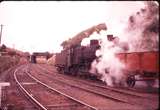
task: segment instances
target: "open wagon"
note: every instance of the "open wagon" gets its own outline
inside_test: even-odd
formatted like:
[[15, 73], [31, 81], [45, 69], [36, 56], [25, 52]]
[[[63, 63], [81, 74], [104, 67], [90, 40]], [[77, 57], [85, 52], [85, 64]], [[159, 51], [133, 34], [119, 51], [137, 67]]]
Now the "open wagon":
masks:
[[157, 51], [148, 51], [146, 52], [136, 52], [122, 53], [116, 54], [116, 58], [117, 56], [120, 60], [120, 61], [124, 63], [126, 67], [125, 72], [127, 75], [127, 83], [129, 87], [133, 87], [134, 86], [136, 81], [146, 81], [146, 83], [150, 86], [152, 86], [155, 82], [156, 78], [157, 80], [159, 76], [159, 52]]

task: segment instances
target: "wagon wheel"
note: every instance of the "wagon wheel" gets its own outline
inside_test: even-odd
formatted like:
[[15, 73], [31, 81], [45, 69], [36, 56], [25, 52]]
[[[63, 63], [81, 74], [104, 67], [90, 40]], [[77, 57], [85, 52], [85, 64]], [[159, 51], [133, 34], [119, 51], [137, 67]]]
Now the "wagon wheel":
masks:
[[62, 68], [58, 67], [55, 69], [59, 72], [62, 70], [60, 69]]
[[126, 82], [127, 82], [128, 87], [134, 87], [135, 83], [135, 76], [130, 76], [128, 77]]

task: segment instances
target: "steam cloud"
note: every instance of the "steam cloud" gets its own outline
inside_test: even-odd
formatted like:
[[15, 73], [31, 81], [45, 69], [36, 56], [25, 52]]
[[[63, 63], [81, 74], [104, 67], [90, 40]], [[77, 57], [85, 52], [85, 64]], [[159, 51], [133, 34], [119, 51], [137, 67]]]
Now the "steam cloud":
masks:
[[[82, 41], [82, 45], [86, 45], [89, 44], [89, 40], [92, 39], [99, 39], [100, 44], [101, 48], [95, 52], [97, 59], [96, 59], [92, 62], [90, 72], [94, 74], [96, 74], [100, 77], [102, 81], [106, 82], [106, 84], [110, 86], [121, 85], [125, 85], [125, 77], [126, 77], [123, 71], [125, 69], [125, 65], [123, 63], [122, 64], [118, 58], [116, 58], [115, 54], [119, 52], [123, 52], [132, 51], [130, 52], [137, 51], [157, 51], [159, 42], [158, 38], [159, 34], [158, 30], [159, 28], [159, 7], [154, 1], [150, 1], [148, 2], [144, 2], [145, 6], [145, 7], [140, 9], [138, 12], [133, 15], [130, 16], [126, 25], [126, 27], [119, 36], [120, 40], [118, 43], [114, 41], [115, 42], [112, 42], [108, 41], [106, 35], [107, 35], [107, 31], [102, 31], [99, 33], [93, 33], [89, 38], [85, 39]], [[116, 30], [112, 30], [112, 32], [116, 32]], [[122, 38], [125, 41], [121, 41]]]
[[124, 85], [124, 80], [125, 75], [123, 74], [123, 70], [125, 67], [125, 65], [119, 61], [119, 59], [115, 57], [116, 52], [124, 51], [124, 49], [119, 45], [118, 45], [114, 42], [108, 41], [104, 31], [102, 34], [102, 31], [99, 35], [99, 38], [101, 38], [101, 42], [100, 44], [101, 48], [100, 49], [96, 51], [96, 55], [98, 59], [95, 59], [92, 64], [91, 67], [90, 72], [94, 74], [98, 74], [99, 77], [100, 75], [101, 80], [105, 82], [106, 82], [107, 85], [112, 86], [121, 84]]

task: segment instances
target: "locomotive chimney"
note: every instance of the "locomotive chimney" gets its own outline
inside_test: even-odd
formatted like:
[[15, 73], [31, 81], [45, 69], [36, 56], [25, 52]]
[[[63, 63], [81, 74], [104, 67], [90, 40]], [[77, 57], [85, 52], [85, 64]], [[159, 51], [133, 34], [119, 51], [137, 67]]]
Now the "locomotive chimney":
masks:
[[107, 36], [108, 41], [112, 41], [114, 38], [112, 34], [108, 35]]
[[98, 45], [98, 40], [93, 39], [91, 40], [90, 41], [90, 46], [94, 45]]

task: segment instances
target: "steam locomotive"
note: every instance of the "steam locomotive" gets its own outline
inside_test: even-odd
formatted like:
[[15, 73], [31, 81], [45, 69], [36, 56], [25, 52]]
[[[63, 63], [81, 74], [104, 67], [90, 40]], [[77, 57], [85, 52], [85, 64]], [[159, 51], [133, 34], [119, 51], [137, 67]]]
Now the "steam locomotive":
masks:
[[84, 46], [72, 47], [72, 48], [64, 50], [60, 53], [57, 53], [56, 55], [55, 66], [57, 67], [58, 71], [70, 74], [76, 75], [79, 74], [77, 75], [82, 75], [88, 77], [86, 76], [91, 76], [92, 78], [92, 74], [89, 74], [88, 72], [90, 68], [91, 64], [94, 59], [96, 59], [95, 52], [99, 47], [100, 49], [100, 46], [98, 44], [98, 40], [91, 40], [90, 44], [91, 45], [86, 47]]
[[[80, 44], [76, 42], [73, 46], [73, 44], [72, 42], [68, 43], [70, 44], [69, 46], [67, 45], [61, 52], [56, 54], [55, 63], [55, 65], [60, 73], [70, 74], [82, 76], [99, 79], [101, 76], [98, 74], [97, 73], [93, 74], [89, 72], [93, 60], [98, 59], [95, 54], [96, 50], [100, 48], [100, 46], [98, 40], [90, 40], [90, 45], [88, 46], [80, 46]], [[117, 53], [116, 56], [119, 60], [125, 64], [126, 68], [124, 74], [126, 74], [126, 84], [130, 87], [134, 87], [136, 81], [146, 81], [148, 85], [152, 86], [155, 82], [156, 79], [158, 79], [159, 73], [159, 60], [158, 51], [149, 51], [145, 52], [131, 52]], [[101, 24], [96, 26], [96, 30], [95, 27], [89, 29], [90, 34], [94, 32], [94, 31], [98, 32], [101, 30], [105, 30], [106, 28], [107, 27], [103, 24]], [[82, 35], [87, 35], [83, 32], [77, 35], [78, 36]], [[110, 37], [108, 38], [112, 38], [108, 40], [112, 40], [113, 37]], [[85, 37], [80, 37], [83, 38]], [[138, 75], [138, 79], [137, 77]]]
[[89, 46], [81, 46], [80, 43], [82, 39], [88, 37], [94, 32], [98, 32], [98, 33], [102, 30], [106, 30], [107, 28], [105, 24], [103, 23], [96, 26], [94, 26], [78, 34], [74, 37], [68, 41], [67, 42], [65, 41], [60, 45], [62, 45], [64, 49], [60, 52], [62, 53], [57, 53], [55, 59], [55, 66], [56, 66], [58, 71], [64, 73], [66, 73], [70, 74], [83, 76], [88, 77], [96, 77], [94, 78], [98, 77], [92, 74], [89, 74], [89, 72], [90, 66], [92, 62], [96, 57], [95, 53], [98, 48], [99, 50], [100, 46], [98, 40], [91, 40]]

